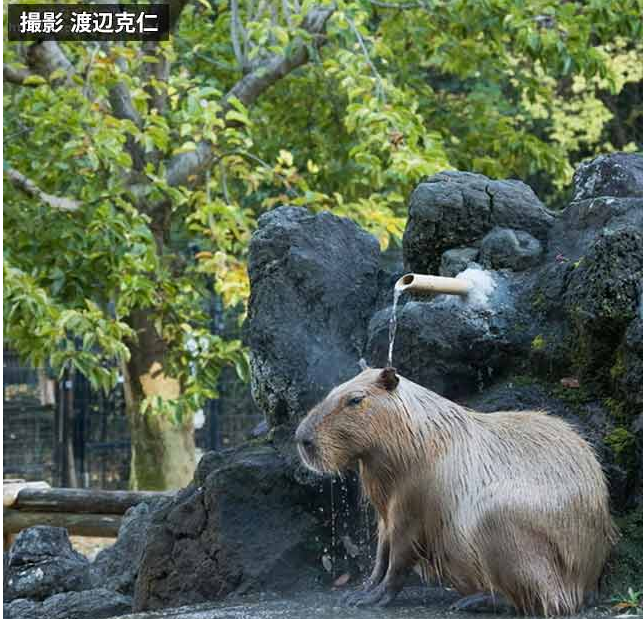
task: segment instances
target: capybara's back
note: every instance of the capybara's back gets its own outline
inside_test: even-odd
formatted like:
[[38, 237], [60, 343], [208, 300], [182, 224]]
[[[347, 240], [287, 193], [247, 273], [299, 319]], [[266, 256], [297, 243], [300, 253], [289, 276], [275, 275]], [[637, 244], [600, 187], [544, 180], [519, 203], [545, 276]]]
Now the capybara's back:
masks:
[[482, 414], [466, 411], [472, 423], [469, 430], [456, 438], [451, 452], [440, 463], [438, 475], [442, 477], [447, 498], [441, 507], [444, 517], [451, 515], [452, 523], [443, 529], [441, 545], [447, 558], [444, 563], [445, 576], [457, 583], [461, 592], [494, 591], [503, 593], [520, 612], [550, 615], [574, 613], [596, 592], [601, 574], [615, 538], [603, 472], [590, 446], [563, 420], [537, 412], [505, 412]]
[[465, 598], [456, 605], [462, 609], [484, 598], [494, 602], [503, 595], [519, 612], [551, 615], [572, 614], [597, 592], [600, 577], [616, 537], [609, 509], [607, 488], [603, 472], [590, 446], [564, 420], [538, 412], [503, 412], [482, 414], [464, 408], [396, 374], [392, 367], [381, 370], [369, 369], [333, 390], [300, 424], [296, 436], [302, 458], [309, 467], [320, 472], [338, 472], [357, 465], [364, 491], [379, 514], [377, 558], [373, 572], [363, 588], [351, 594], [349, 603], [386, 605], [395, 598], [410, 567], [419, 567], [424, 574], [452, 584]]

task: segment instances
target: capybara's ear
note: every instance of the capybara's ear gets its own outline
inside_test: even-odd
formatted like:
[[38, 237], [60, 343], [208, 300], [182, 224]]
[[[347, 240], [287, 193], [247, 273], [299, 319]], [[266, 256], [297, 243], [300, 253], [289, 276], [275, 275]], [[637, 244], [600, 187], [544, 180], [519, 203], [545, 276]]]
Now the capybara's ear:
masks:
[[388, 391], [393, 391], [397, 386], [399, 382], [399, 378], [396, 373], [396, 369], [392, 367], [385, 367], [381, 372], [377, 380], [378, 384]]
[[369, 367], [367, 363], [364, 358], [360, 358], [359, 363], [358, 361], [359, 366], [362, 371], [369, 369]]

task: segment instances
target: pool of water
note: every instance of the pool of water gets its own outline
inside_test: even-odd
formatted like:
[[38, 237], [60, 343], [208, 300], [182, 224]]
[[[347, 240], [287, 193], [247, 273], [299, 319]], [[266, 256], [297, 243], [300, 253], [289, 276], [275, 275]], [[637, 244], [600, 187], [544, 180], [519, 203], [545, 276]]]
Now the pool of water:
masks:
[[[385, 608], [351, 608], [341, 604], [342, 592], [307, 592], [284, 597], [273, 594], [254, 595], [236, 599], [230, 599], [224, 602], [133, 614], [121, 619], [328, 619], [332, 618], [353, 619], [435, 619], [448, 616], [453, 619], [490, 619], [494, 617], [502, 617], [506, 619], [513, 616], [507, 613], [499, 615], [450, 611], [449, 606], [459, 598], [455, 592], [437, 588], [421, 588], [417, 587], [404, 591], [392, 606]], [[595, 619], [613, 617], [606, 609], [592, 608], [576, 616], [579, 619]]]

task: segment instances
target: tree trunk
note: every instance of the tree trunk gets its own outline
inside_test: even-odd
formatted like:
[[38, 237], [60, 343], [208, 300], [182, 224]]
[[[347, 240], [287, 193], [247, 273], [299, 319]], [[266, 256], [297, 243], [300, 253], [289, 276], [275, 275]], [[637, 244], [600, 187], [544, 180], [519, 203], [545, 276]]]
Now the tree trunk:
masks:
[[147, 311], [140, 310], [132, 313], [129, 319], [130, 325], [138, 335], [138, 340], [130, 345], [131, 358], [127, 365], [125, 375], [125, 393], [131, 431], [131, 449], [130, 488], [134, 490], [166, 490], [182, 488], [192, 480], [195, 466], [195, 448], [192, 416], [178, 424], [161, 414], [141, 413], [141, 405], [145, 397], [158, 395], [167, 398], [176, 398], [180, 393], [180, 381], [165, 375], [163, 370], [167, 346], [157, 332]]

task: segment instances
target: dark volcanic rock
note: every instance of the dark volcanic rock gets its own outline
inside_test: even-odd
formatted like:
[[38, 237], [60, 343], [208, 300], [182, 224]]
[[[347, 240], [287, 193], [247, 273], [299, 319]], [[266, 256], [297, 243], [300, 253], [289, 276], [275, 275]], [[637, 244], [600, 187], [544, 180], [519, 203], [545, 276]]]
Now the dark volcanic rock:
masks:
[[141, 503], [127, 510], [123, 518], [115, 544], [99, 553], [91, 566], [91, 580], [94, 587], [101, 587], [129, 595], [133, 595], [135, 581], [146, 541], [148, 528], [151, 520], [152, 508], [148, 503]]
[[643, 156], [636, 154], [620, 153], [599, 156], [592, 160], [581, 164], [575, 171], [573, 201], [600, 197], [643, 197]]
[[526, 231], [542, 242], [546, 241], [553, 217], [544, 207], [530, 188], [520, 181], [504, 181], [492, 180], [482, 175], [463, 172], [443, 172], [429, 178], [414, 190], [409, 203], [409, 216], [404, 235], [404, 260], [408, 270], [420, 273], [437, 273], [442, 253], [447, 249], [479, 243], [490, 230], [497, 226]]
[[252, 389], [255, 400], [273, 426], [299, 418], [333, 386], [356, 374], [366, 336], [366, 328], [376, 302], [380, 251], [378, 241], [349, 220], [337, 217], [327, 212], [315, 215], [303, 208], [281, 207], [263, 215], [250, 243], [249, 272], [251, 287], [246, 336], [251, 351]]
[[643, 509], [643, 412], [637, 416], [632, 424], [632, 429], [636, 438], [637, 460], [636, 464], [637, 470], [635, 484], [633, 501], [636, 506]]
[[19, 598], [28, 598], [36, 600], [42, 600], [57, 593], [69, 591], [80, 591], [90, 587], [89, 562], [84, 556], [73, 550], [66, 529], [46, 526], [37, 526], [21, 531], [16, 538], [8, 554], [7, 568], [4, 574], [4, 601], [10, 601]]
[[[518, 351], [528, 345], [523, 334], [517, 332], [512, 326], [517, 319], [513, 293], [504, 276], [496, 273], [492, 275], [496, 286], [485, 304], [442, 295], [430, 301], [410, 299], [398, 309], [397, 330], [393, 354], [394, 365], [405, 376], [447, 397], [454, 398], [476, 391], [492, 381]], [[369, 326], [369, 339], [366, 359], [375, 367], [385, 365], [388, 347], [388, 329], [392, 308], [390, 307], [375, 314]]]
[[615, 322], [622, 323], [635, 319], [639, 302], [639, 286], [643, 279], [643, 229], [629, 228], [622, 228], [616, 231], [598, 234], [592, 247], [571, 272], [565, 301], [570, 313], [578, 313], [584, 322], [588, 321], [598, 328], [604, 328]]
[[[623, 345], [621, 351], [621, 365], [612, 373], [614, 378], [618, 381], [621, 391], [629, 395], [629, 399], [643, 410], [643, 315], [630, 323], [626, 331]], [[639, 303], [640, 311], [643, 311], [643, 303]], [[638, 431], [643, 432], [643, 423]]]
[[[594, 244], [569, 275], [564, 301], [570, 320], [574, 327], [576, 340], [575, 353], [581, 378], [606, 385], [614, 380], [625, 379], [628, 383], [640, 373], [640, 364], [637, 353], [631, 354], [636, 347], [636, 326], [629, 334], [629, 338], [625, 336], [628, 326], [637, 315], [640, 299], [639, 287], [643, 279], [643, 230], [623, 227], [613, 232], [602, 233], [598, 235]], [[624, 398], [640, 403], [642, 395], [640, 386], [632, 392], [623, 391]]]
[[299, 467], [271, 445], [250, 445], [238, 449], [206, 454], [195, 475], [195, 483], [179, 493], [172, 503], [154, 512], [136, 586], [135, 609], [151, 609], [220, 599], [231, 593], [242, 593], [255, 590], [285, 591], [312, 587], [323, 575], [322, 558], [325, 546], [330, 548], [330, 510], [323, 512], [330, 499], [321, 492], [321, 480], [315, 485], [299, 483]]
[[36, 602], [25, 599], [18, 599], [8, 604], [3, 604], [3, 613], [4, 619], [102, 619], [124, 615], [131, 612], [131, 598], [119, 594], [107, 589], [92, 589], [86, 591], [62, 593], [51, 596], [43, 602]]
[[478, 248], [467, 247], [462, 248], [456, 248], [445, 251], [442, 255], [439, 272], [440, 276], [450, 277], [454, 277], [458, 274], [466, 269], [469, 265], [477, 260], [479, 252]]
[[497, 269], [507, 268], [516, 271], [524, 270], [536, 266], [541, 260], [543, 252], [542, 245], [538, 240], [526, 232], [507, 228], [495, 228], [481, 240], [479, 263], [488, 268]]

